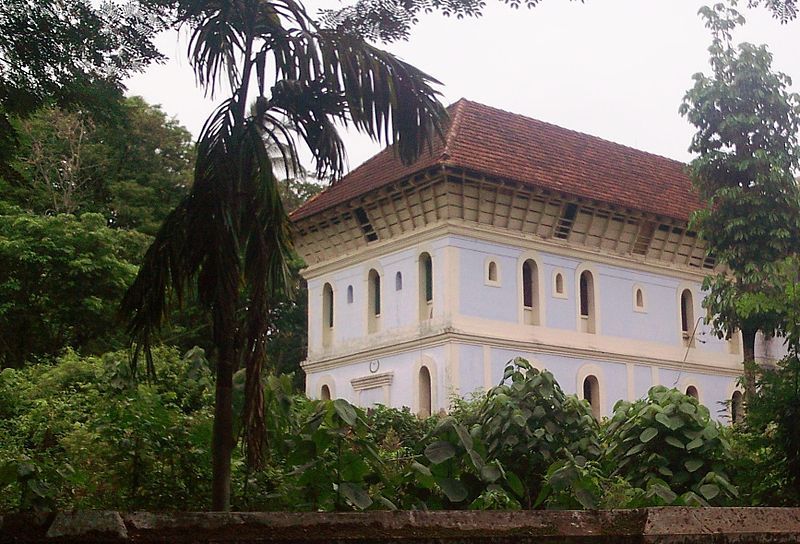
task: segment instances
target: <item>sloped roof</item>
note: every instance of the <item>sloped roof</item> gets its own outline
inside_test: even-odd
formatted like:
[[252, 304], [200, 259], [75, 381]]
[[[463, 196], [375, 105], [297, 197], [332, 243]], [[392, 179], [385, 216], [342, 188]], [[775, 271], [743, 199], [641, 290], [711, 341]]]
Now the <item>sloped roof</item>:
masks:
[[292, 213], [293, 220], [302, 219], [433, 166], [442, 165], [515, 181], [525, 184], [685, 221], [700, 205], [683, 163], [628, 147], [592, 136], [467, 100], [462, 99], [449, 107], [451, 122], [444, 142], [438, 141], [431, 150], [411, 165], [403, 165], [390, 148], [386, 148]]

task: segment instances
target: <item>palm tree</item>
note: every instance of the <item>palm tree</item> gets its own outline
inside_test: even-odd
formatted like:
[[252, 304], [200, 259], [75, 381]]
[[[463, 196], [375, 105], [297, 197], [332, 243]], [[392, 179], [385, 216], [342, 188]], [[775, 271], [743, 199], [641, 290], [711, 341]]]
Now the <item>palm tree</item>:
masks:
[[[230, 94], [207, 120], [198, 141], [194, 183], [190, 193], [166, 218], [121, 306], [134, 349], [134, 363], [143, 353], [149, 374], [155, 373], [149, 348], [173, 303], [179, 304], [187, 294], [194, 292], [211, 321], [216, 352], [216, 391], [212, 451], [213, 465], [212, 509], [227, 510], [230, 505], [231, 454], [237, 440], [233, 433], [232, 380], [236, 368], [246, 368], [245, 399], [242, 424], [247, 461], [258, 467], [265, 444], [262, 377], [269, 309], [286, 288], [291, 248], [290, 223], [281, 202], [277, 180], [264, 142], [271, 140], [288, 152], [287, 163], [298, 165], [293, 132], [306, 143], [314, 158], [317, 177], [340, 176], [345, 166], [345, 151], [335, 124], [352, 125], [377, 140], [393, 144], [402, 161], [411, 162], [442, 133], [447, 116], [432, 85], [438, 82], [412, 66], [344, 31], [323, 29], [311, 19], [302, 5], [292, 0], [178, 0], [178, 24], [190, 30], [188, 54], [199, 84], [213, 97], [223, 86]], [[255, 96], [255, 110], [247, 111], [249, 94]], [[284, 130], [282, 121], [288, 121], [291, 131]]]

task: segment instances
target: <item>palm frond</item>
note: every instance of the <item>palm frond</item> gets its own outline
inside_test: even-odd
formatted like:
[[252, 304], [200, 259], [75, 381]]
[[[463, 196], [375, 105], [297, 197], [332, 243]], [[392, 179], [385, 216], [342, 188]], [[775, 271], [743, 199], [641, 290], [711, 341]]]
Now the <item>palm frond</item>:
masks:
[[192, 29], [188, 47], [188, 57], [198, 83], [205, 89], [207, 94], [213, 98], [221, 78], [225, 75], [231, 88], [238, 88], [241, 82], [240, 78], [239, 63], [244, 52], [245, 34], [247, 17], [252, 11], [253, 0], [224, 1], [190, 0], [181, 3], [180, 23], [191, 23]]
[[[406, 163], [412, 162], [424, 151], [431, 148], [435, 137], [442, 137], [448, 120], [447, 112], [439, 101], [439, 93], [434, 88], [439, 82], [422, 71], [369, 44], [357, 36], [324, 30], [310, 31], [294, 31], [271, 37], [262, 50], [271, 52], [279, 83], [273, 88], [274, 100], [282, 106], [294, 103], [306, 109], [322, 98], [326, 105], [315, 107], [329, 112], [328, 118], [334, 117], [343, 123], [352, 122], [356, 128], [378, 141], [396, 145], [399, 157]], [[340, 163], [332, 159], [330, 140], [320, 142], [327, 145], [317, 147], [312, 131], [309, 145], [323, 168], [329, 168], [337, 175]], [[256, 62], [266, 62], [258, 57]], [[316, 125], [321, 127], [315, 115]], [[338, 110], [333, 106], [339, 102]]]
[[269, 105], [271, 110], [275, 110], [285, 117], [296, 133], [302, 137], [315, 158], [317, 177], [322, 178], [330, 173], [337, 176], [344, 172], [346, 164], [346, 154], [344, 144], [334, 123], [335, 119], [345, 124], [346, 103], [339, 93], [331, 93], [326, 89], [324, 84], [282, 80], [273, 87]]

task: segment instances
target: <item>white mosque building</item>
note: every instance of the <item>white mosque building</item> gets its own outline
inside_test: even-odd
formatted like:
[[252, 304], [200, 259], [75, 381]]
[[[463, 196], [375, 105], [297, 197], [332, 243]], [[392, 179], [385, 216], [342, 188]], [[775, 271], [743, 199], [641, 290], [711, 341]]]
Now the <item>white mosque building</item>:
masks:
[[[704, 243], [686, 226], [691, 213], [700, 206], [683, 163], [462, 99], [450, 107], [451, 121], [445, 140], [411, 166], [404, 165], [387, 148], [294, 212], [297, 248], [308, 266], [303, 272], [308, 284], [308, 356], [304, 364], [307, 395], [317, 398], [344, 398], [358, 405], [406, 406], [423, 415], [447, 409], [453, 395], [467, 396], [498, 384], [508, 361], [518, 356], [552, 372], [565, 391], [588, 399], [597, 417], [609, 415], [616, 400], [641, 398], [655, 384], [676, 387], [698, 398], [717, 418], [728, 419], [731, 401], [742, 402], [736, 379], [742, 374], [741, 338], [718, 339], [703, 322], [701, 282], [716, 264], [705, 255]], [[760, 359], [775, 358], [781, 341], [758, 340], [757, 349]]]

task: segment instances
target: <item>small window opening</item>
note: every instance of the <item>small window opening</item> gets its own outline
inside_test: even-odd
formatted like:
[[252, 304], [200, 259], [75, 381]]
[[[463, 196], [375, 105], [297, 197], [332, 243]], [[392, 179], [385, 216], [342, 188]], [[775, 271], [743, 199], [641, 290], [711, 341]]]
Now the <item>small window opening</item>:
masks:
[[536, 262], [532, 260], [526, 260], [523, 264], [522, 270], [523, 306], [524, 318], [525, 324], [538, 325], [540, 321], [538, 294], [539, 290], [538, 285], [538, 268]]
[[428, 253], [422, 253], [419, 258], [419, 295], [418, 299], [419, 309], [419, 318], [421, 322], [432, 318], [433, 307], [432, 303], [433, 299], [433, 282], [432, 259]]
[[430, 371], [426, 366], [422, 366], [419, 371], [418, 382], [419, 409], [418, 413], [419, 417], [429, 417], [432, 413], [432, 383]]
[[691, 291], [687, 289], [682, 292], [680, 300], [680, 313], [682, 338], [685, 346], [690, 347], [694, 347], [693, 329], [695, 320], [693, 310], [693, 299]]
[[651, 221], [644, 221], [641, 226], [636, 239], [633, 245], [632, 252], [639, 255], [646, 255], [655, 233], [655, 224]]
[[590, 405], [594, 419], [600, 419], [599, 381], [595, 376], [591, 375], [585, 378], [583, 384], [583, 399], [587, 401]]
[[370, 269], [368, 276], [368, 332], [372, 333], [379, 330], [379, 320], [381, 313], [381, 279], [379, 274], [375, 269]]
[[642, 289], [638, 288], [636, 290], [635, 300], [636, 308], [640, 310], [645, 308], [644, 307], [644, 298], [643, 294]]
[[360, 207], [354, 210], [355, 216], [361, 228], [367, 242], [370, 242], [378, 240], [378, 236], [374, 229], [364, 208]]
[[488, 267], [488, 280], [492, 282], [497, 282], [497, 265], [494, 261], [490, 261]]
[[589, 317], [589, 301], [588, 282], [586, 274], [581, 274], [580, 279], [580, 313], [582, 317]]
[[396, 274], [395, 279], [395, 287], [396, 291], [398, 291], [402, 290], [403, 286], [403, 282], [402, 273], [398, 271]]
[[334, 324], [334, 300], [332, 286], [327, 282], [323, 287], [322, 313], [323, 315], [323, 346], [329, 346], [332, 339], [332, 331]]
[[695, 399], [695, 400], [699, 400], [699, 393], [696, 387], [691, 385], [687, 387], [686, 391], [686, 395], [691, 397]]
[[577, 215], [578, 205], [574, 203], [569, 203], [564, 207], [555, 229], [554, 236], [561, 239], [566, 239], [568, 238]]
[[592, 272], [587, 271], [583, 271], [579, 278], [579, 301], [580, 323], [581, 332], [596, 333], [595, 312], [595, 298]]
[[564, 294], [564, 285], [563, 276], [561, 273], [557, 273], [555, 279], [555, 290], [557, 294]]
[[331, 400], [331, 394], [330, 389], [328, 385], [322, 385], [320, 392], [320, 399], [323, 400]]
[[353, 288], [352, 284], [347, 287], [347, 303], [349, 304], [353, 303], [354, 299]]

